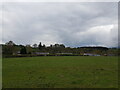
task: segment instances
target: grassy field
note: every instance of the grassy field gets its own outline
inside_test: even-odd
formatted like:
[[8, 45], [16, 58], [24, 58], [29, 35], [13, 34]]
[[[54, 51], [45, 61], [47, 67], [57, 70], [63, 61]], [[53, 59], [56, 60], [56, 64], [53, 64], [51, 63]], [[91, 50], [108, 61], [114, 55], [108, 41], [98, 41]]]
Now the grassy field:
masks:
[[81, 56], [54, 56], [48, 57], [50, 56], [46, 57], [35, 57], [15, 58], [5, 58], [1, 61], [3, 61], [3, 88], [117, 88], [118, 86], [118, 76], [117, 78], [118, 72], [118, 57], [106, 57], [102, 56], [98, 57], [86, 56], [87, 57]]

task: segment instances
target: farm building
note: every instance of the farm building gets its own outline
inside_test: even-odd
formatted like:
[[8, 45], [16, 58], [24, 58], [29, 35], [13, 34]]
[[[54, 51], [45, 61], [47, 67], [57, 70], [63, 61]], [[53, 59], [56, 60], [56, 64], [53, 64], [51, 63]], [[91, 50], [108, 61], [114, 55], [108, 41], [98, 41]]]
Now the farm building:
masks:
[[48, 52], [35, 52], [32, 54], [41, 55], [48, 55], [50, 53]]
[[98, 54], [87, 53], [82, 54], [85, 56], [102, 56]]

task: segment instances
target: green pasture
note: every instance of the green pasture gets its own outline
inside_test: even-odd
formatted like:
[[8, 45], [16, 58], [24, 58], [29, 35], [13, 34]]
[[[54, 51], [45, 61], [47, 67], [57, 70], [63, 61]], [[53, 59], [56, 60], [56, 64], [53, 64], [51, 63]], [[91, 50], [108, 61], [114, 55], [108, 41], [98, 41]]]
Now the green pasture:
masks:
[[33, 57], [13, 58], [3, 58], [2, 61], [2, 66], [3, 73], [2, 71], [3, 78], [2, 76], [3, 82], [3, 88], [117, 88], [118, 86], [118, 57], [108, 56], [84, 56], [42, 56], [40, 57]]

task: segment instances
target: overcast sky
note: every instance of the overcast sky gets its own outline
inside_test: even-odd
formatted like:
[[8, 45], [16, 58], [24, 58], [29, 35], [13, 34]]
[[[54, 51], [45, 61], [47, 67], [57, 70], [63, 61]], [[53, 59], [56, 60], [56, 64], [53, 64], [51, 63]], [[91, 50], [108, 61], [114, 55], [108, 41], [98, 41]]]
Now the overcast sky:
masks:
[[3, 5], [2, 10], [2, 19], [0, 16], [0, 18], [3, 22], [3, 32], [0, 31], [3, 34], [1, 43], [4, 43], [10, 40], [14, 41], [17, 44], [32, 44], [41, 42], [46, 45], [54, 44], [57, 43], [61, 43], [67, 45], [65, 46], [75, 47], [93, 45], [100, 45], [110, 47], [114, 47], [118, 45], [118, 3], [116, 2], [88, 2], [90, 3], [86, 2], [85, 3], [81, 2], [77, 2], [65, 3], [66, 2], [56, 3], [53, 2], [49, 3], [40, 2], [38, 3], [7, 3]]

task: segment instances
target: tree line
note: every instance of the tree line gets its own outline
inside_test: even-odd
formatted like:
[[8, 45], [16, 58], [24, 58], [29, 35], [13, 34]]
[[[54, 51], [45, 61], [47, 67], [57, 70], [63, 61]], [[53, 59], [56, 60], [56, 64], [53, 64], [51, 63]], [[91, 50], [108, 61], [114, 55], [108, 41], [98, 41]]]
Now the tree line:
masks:
[[71, 47], [67, 47], [63, 44], [56, 44], [48, 46], [45, 46], [47, 45], [41, 43], [41, 41], [38, 45], [36, 44], [31, 45], [33, 46], [29, 45], [18, 45], [13, 42], [14, 41], [10, 41], [4, 44], [0, 44], [2, 45], [2, 55], [5, 56], [9, 56], [9, 55], [13, 56], [20, 55], [18, 56], [23, 55], [84, 55], [84, 54], [88, 55], [86, 54], [90, 55], [88, 54], [95, 55], [104, 55], [108, 56], [106, 55], [117, 56], [119, 54], [118, 51], [118, 49], [116, 48], [109, 48], [100, 46], [92, 47], [77, 47], [73, 48]]

